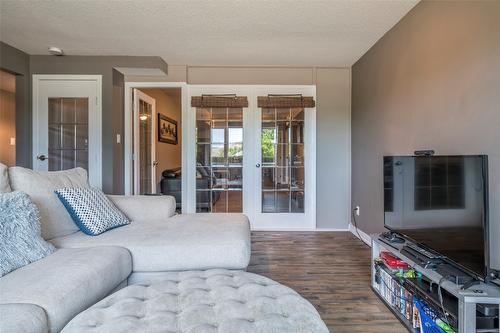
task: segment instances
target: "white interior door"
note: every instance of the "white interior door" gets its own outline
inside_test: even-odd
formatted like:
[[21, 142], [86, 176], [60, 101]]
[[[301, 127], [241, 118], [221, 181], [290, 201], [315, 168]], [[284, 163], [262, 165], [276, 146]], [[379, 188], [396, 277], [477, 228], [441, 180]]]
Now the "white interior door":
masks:
[[249, 106], [240, 110], [209, 108], [191, 108], [189, 123], [192, 130], [187, 134], [193, 144], [188, 146], [190, 166], [187, 173], [189, 188], [190, 211], [209, 213], [214, 212], [242, 212], [249, 216], [253, 229], [314, 229], [316, 225], [316, 173], [315, 130], [316, 113], [315, 108], [262, 110], [257, 107], [257, 96], [266, 96], [270, 94], [315, 96], [315, 86], [259, 86], [249, 85], [241, 86], [202, 85], [190, 87], [190, 96], [233, 94], [248, 97]]
[[33, 75], [33, 169], [41, 171], [55, 171], [81, 167], [88, 171], [90, 184], [101, 188], [102, 182], [102, 166], [101, 89], [101, 75]]
[[[250, 197], [246, 190], [251, 184], [249, 182], [247, 153], [252, 151], [244, 130], [244, 124], [250, 123], [248, 109], [247, 107], [232, 107], [192, 108], [188, 120], [191, 131], [183, 136], [193, 138], [193, 140], [184, 140], [184, 144], [190, 153], [190, 167], [183, 171], [183, 177], [189, 177], [188, 186], [190, 190], [187, 194], [189, 199], [188, 212], [209, 213], [241, 213], [250, 206], [247, 201]], [[231, 86], [226, 87], [218, 86], [190, 86], [190, 96], [213, 95], [232, 95], [245, 96], [246, 90]]]
[[134, 135], [133, 134], [134, 142], [134, 194], [156, 194], [156, 168], [157, 166], [155, 146], [156, 147], [156, 100], [138, 89], [134, 89], [133, 97], [134, 105], [133, 119]]
[[[256, 229], [314, 229], [316, 225], [316, 151], [315, 140], [316, 112], [315, 108], [261, 108], [255, 107], [253, 129], [256, 139], [255, 154], [256, 158], [255, 169], [255, 214], [251, 225]], [[283, 95], [289, 95], [316, 96], [315, 86], [263, 86], [255, 88], [254, 96]]]

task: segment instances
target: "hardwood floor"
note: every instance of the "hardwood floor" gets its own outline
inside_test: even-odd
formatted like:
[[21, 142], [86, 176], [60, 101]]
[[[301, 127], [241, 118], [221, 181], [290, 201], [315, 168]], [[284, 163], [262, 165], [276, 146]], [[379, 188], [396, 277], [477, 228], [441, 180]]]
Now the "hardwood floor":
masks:
[[407, 332], [394, 316], [377, 297], [370, 288], [370, 249], [349, 232], [262, 232], [252, 232], [252, 254], [251, 261], [248, 271], [261, 274], [292, 288], [312, 303], [316, 308], [332, 333], [345, 332], [367, 332], [380, 333]]

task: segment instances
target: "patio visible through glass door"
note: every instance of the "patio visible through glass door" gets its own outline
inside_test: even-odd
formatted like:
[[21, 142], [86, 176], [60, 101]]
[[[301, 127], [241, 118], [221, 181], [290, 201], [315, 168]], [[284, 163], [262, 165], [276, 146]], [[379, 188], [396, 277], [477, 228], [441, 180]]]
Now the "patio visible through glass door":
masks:
[[243, 108], [226, 108], [215, 107], [211, 108], [196, 108], [196, 212], [242, 212], [242, 203], [243, 155]]
[[255, 212], [252, 219], [252, 227], [256, 229], [268, 229], [272, 230], [287, 229], [315, 229], [315, 203], [316, 199], [315, 160], [315, 86], [265, 86], [256, 88], [253, 97], [256, 103], [253, 132], [256, 136], [255, 155], [256, 161], [255, 168], [256, 192], [254, 198]]
[[189, 185], [190, 210], [200, 213], [219, 213], [242, 212], [248, 216], [253, 229], [315, 229], [315, 200], [316, 190], [315, 169], [315, 125], [316, 118], [314, 86], [215, 85], [197, 85], [190, 88], [191, 101], [190, 124], [195, 143], [189, 149], [190, 163]]
[[261, 140], [262, 170], [261, 174], [262, 184], [262, 200], [261, 207], [262, 213], [304, 213], [304, 187], [305, 183], [304, 176], [304, 108], [263, 108], [261, 114]]

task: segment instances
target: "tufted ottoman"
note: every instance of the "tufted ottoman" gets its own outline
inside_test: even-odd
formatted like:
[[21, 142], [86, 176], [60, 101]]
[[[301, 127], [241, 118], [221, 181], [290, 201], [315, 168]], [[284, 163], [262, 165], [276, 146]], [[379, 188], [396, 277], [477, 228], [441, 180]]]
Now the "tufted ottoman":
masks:
[[293, 290], [265, 277], [247, 272], [215, 269], [203, 271], [172, 272], [161, 280], [130, 285], [109, 296], [78, 315], [63, 329], [62, 333], [83, 332], [125, 332], [234, 333], [276, 333], [281, 332], [286, 333], [329, 332], [313, 306]]

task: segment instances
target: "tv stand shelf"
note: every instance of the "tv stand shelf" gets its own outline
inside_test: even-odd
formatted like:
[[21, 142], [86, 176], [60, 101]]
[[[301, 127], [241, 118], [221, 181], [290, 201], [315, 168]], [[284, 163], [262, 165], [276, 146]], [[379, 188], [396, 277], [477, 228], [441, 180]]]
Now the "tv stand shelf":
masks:
[[[451, 323], [456, 323], [455, 327], [458, 333], [489, 332], [500, 332], [498, 325], [498, 319], [496, 319], [496, 327], [490, 329], [476, 328], [476, 322], [484, 318], [478, 318], [477, 304], [495, 304], [500, 307], [500, 289], [497, 285], [481, 283], [466, 290], [461, 290], [461, 286], [446, 279], [433, 269], [424, 268], [421, 262], [417, 262], [405, 254], [403, 247], [409, 243], [391, 243], [386, 240], [379, 238], [379, 233], [372, 236], [372, 269], [371, 286], [373, 290], [410, 332], [420, 332], [420, 329], [414, 329], [411, 321], [406, 318], [400, 311], [405, 311], [393, 307], [387, 299], [382, 295], [380, 277], [377, 278], [377, 268], [385, 270], [385, 275], [389, 274], [406, 288], [413, 291], [432, 308], [436, 308], [442, 313], [437, 291], [440, 283], [443, 296], [443, 305]], [[389, 252], [405, 262], [411, 267], [422, 274], [422, 278], [396, 278], [385, 265], [374, 263], [382, 251]], [[389, 288], [383, 280], [385, 291]]]

